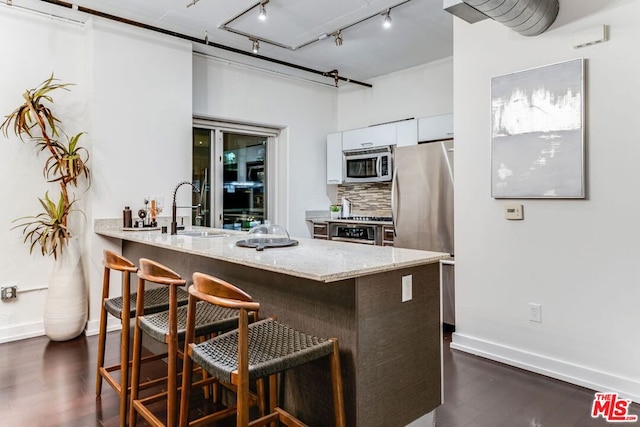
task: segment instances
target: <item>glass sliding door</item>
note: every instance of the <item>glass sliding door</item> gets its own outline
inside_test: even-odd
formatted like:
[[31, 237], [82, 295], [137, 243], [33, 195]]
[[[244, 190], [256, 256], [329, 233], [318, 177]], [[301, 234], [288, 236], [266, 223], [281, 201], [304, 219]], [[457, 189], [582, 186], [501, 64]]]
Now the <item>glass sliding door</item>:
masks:
[[[240, 230], [247, 230], [268, 220], [275, 204], [274, 197], [274, 154], [277, 135], [277, 130], [246, 126], [230, 125], [213, 122], [197, 121], [193, 131], [193, 182], [202, 190], [202, 213], [204, 217], [203, 225], [213, 227]], [[205, 187], [199, 187], [202, 182]]]
[[268, 137], [264, 136], [248, 135], [229, 132], [222, 132], [222, 170], [222, 227], [230, 229], [247, 230], [256, 225], [264, 223], [266, 211], [266, 171], [267, 167], [266, 154]]
[[211, 213], [210, 209], [211, 203], [211, 174], [210, 174], [212, 159], [212, 133], [210, 129], [193, 128], [192, 173], [192, 181], [195, 186], [200, 189], [200, 198], [194, 193], [192, 202], [192, 206], [201, 204], [200, 218], [197, 217], [197, 213], [194, 209], [192, 216], [192, 225], [202, 225], [207, 227], [211, 227]]

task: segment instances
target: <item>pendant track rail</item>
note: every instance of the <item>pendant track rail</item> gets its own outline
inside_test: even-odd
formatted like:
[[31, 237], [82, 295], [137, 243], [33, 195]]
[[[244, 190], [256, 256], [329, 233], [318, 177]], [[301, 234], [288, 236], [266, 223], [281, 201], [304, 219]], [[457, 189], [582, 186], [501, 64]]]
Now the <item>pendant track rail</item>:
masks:
[[314, 74], [333, 79], [337, 85], [338, 81], [342, 81], [370, 88], [374, 87], [370, 84], [338, 75], [337, 70], [333, 70], [328, 72], [316, 70], [311, 68], [288, 62], [256, 54], [239, 49], [173, 31], [168, 30], [136, 21], [103, 12], [93, 9], [58, 0], [40, 0], [42, 2], [79, 11], [94, 16], [122, 23], [136, 27], [160, 33], [223, 50], [277, 64]]

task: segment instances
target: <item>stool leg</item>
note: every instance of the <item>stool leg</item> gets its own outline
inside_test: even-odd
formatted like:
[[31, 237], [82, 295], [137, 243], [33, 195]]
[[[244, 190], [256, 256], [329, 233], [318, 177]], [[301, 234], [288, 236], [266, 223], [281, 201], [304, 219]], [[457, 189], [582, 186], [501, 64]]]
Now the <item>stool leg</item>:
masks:
[[106, 334], [107, 314], [104, 305], [105, 298], [108, 298], [109, 280], [110, 270], [105, 266], [103, 277], [103, 287], [101, 303], [100, 323], [97, 366], [96, 381], [96, 396], [101, 396], [102, 380], [102, 376], [100, 370], [104, 365]]
[[265, 403], [266, 403], [264, 399], [265, 393], [265, 389], [264, 378], [260, 378], [256, 380], [256, 383], [257, 393], [259, 413], [260, 417], [264, 417], [265, 415]]
[[123, 308], [121, 318], [122, 327], [121, 332], [120, 365], [120, 425], [125, 427], [127, 419], [127, 412], [129, 381], [129, 350], [130, 328], [130, 273], [126, 271], [123, 275]]
[[333, 346], [333, 351], [331, 355], [331, 373], [334, 403], [335, 423], [336, 427], [346, 427], [344, 404], [343, 387], [342, 380], [340, 360], [338, 343], [337, 339], [331, 339]]
[[134, 400], [138, 400], [138, 393], [140, 377], [140, 367], [142, 335], [139, 325], [139, 317], [144, 311], [144, 280], [140, 279], [138, 281], [138, 294], [136, 310], [136, 316], [134, 322], [135, 327], [134, 331], [132, 363], [131, 380], [130, 404], [129, 413], [129, 427], [136, 427], [137, 414], [133, 404]]
[[178, 418], [177, 409], [177, 359], [178, 347], [177, 324], [177, 290], [176, 286], [170, 286], [169, 324], [168, 349], [168, 369], [167, 392], [167, 427], [176, 427]]
[[[275, 408], [278, 404], [278, 395], [277, 378], [277, 374], [269, 375], [269, 413], [271, 414], [275, 412]], [[270, 424], [270, 427], [277, 427], [277, 422], [275, 421]]]
[[189, 408], [191, 387], [193, 370], [192, 351], [192, 343], [195, 338], [195, 307], [196, 301], [194, 297], [190, 294], [187, 312], [187, 327], [185, 335], [185, 345], [183, 355], [183, 371], [180, 408], [180, 427], [187, 427], [189, 423]]

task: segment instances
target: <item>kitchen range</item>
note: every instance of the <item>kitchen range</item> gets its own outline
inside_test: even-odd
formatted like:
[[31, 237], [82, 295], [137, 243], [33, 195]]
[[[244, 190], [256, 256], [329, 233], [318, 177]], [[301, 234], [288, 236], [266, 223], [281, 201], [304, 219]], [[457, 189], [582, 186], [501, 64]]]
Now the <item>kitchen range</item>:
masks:
[[391, 217], [368, 216], [350, 216], [346, 218], [317, 221], [313, 221], [313, 237], [317, 239], [321, 239], [348, 242], [363, 244], [383, 246], [393, 246], [393, 223]]

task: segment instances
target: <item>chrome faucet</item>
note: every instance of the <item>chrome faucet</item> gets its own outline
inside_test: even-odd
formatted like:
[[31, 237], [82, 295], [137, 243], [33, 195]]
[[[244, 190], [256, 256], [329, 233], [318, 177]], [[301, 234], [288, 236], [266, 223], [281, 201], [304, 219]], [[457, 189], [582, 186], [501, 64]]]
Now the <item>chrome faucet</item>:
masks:
[[[178, 206], [176, 204], [176, 195], [179, 188], [184, 185], [190, 185], [197, 193], [200, 190], [192, 183], [188, 181], [183, 181], [178, 184], [175, 188], [173, 193], [172, 212], [171, 231], [171, 235], [176, 235], [178, 227], [177, 224], [177, 210]], [[189, 206], [180, 206], [180, 208], [185, 208], [196, 209], [196, 213], [197, 223], [201, 218], [201, 207], [202, 199], [201, 201], [202, 194], [200, 197], [200, 201], [197, 205]]]

